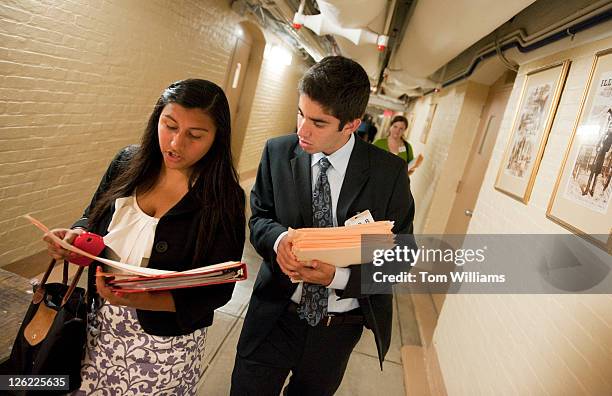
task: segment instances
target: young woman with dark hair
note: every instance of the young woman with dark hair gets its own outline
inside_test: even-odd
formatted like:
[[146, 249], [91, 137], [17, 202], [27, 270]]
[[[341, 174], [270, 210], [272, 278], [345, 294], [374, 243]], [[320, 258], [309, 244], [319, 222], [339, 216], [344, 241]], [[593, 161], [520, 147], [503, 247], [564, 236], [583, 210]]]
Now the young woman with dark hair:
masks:
[[[120, 151], [110, 165], [82, 218], [69, 229], [52, 230], [56, 235], [70, 242], [85, 229], [104, 236], [106, 247], [105, 256], [131, 264], [166, 270], [181, 271], [221, 262], [241, 259], [245, 235], [245, 198], [232, 163], [230, 114], [227, 100], [221, 88], [207, 80], [189, 79], [171, 84], [160, 96], [150, 117], [139, 146], [129, 146]], [[95, 277], [97, 267], [95, 263], [89, 267], [89, 290], [92, 306], [88, 331], [87, 349], [82, 366], [82, 386], [75, 394], [92, 394], [102, 391], [111, 394], [170, 394], [193, 395], [203, 371], [202, 362], [206, 330], [212, 323], [214, 310], [230, 301], [234, 283], [166, 291], [119, 294], [110, 290], [103, 277]], [[48, 242], [49, 253], [57, 259], [64, 259], [68, 252]]]
[[410, 162], [414, 157], [412, 149], [409, 143], [405, 141], [403, 135], [408, 125], [408, 121], [404, 116], [398, 115], [392, 119], [388, 132], [388, 136], [384, 138], [376, 140], [373, 144], [383, 149], [399, 156], [407, 162]]
[[[374, 141], [374, 145], [398, 156], [408, 163], [410, 163], [414, 158], [413, 147], [404, 138], [404, 133], [408, 126], [408, 121], [405, 116], [397, 115], [392, 120], [388, 132], [388, 136]], [[410, 176], [420, 164], [419, 159], [413, 167], [408, 170]]]

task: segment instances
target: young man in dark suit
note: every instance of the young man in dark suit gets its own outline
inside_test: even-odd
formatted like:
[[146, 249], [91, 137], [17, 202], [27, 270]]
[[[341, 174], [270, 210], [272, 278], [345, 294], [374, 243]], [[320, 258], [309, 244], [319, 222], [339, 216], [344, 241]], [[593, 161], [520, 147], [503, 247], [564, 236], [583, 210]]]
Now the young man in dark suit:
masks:
[[264, 150], [251, 196], [252, 216], [250, 220], [251, 242], [263, 259], [240, 336], [232, 379], [231, 395], [279, 395], [288, 374], [292, 373], [285, 395], [332, 395], [340, 385], [351, 353], [360, 338], [364, 326], [374, 332], [381, 366], [390, 344], [392, 320], [392, 294], [361, 294], [361, 265], [340, 268], [318, 261], [308, 263], [298, 262], [292, 253], [287, 228], [342, 226], [347, 218], [368, 209], [375, 220], [394, 220], [394, 233], [412, 234], [414, 205], [405, 164], [400, 158], [366, 143], [354, 136], [369, 99], [370, 87], [368, 76], [358, 63], [340, 56], [325, 58], [308, 70], [300, 82], [297, 124], [297, 133], [269, 140]]

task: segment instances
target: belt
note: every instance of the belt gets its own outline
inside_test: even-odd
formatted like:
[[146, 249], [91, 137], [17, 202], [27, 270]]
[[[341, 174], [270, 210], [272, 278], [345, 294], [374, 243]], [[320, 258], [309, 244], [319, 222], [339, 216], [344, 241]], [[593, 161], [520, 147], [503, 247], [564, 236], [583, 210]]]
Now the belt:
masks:
[[[329, 313], [323, 317], [317, 325], [326, 327], [342, 325], [361, 325], [365, 322], [363, 314], [355, 314], [356, 311], [360, 311], [358, 307], [357, 309], [349, 311], [345, 313]], [[286, 310], [291, 313], [298, 314], [298, 304], [291, 301]]]

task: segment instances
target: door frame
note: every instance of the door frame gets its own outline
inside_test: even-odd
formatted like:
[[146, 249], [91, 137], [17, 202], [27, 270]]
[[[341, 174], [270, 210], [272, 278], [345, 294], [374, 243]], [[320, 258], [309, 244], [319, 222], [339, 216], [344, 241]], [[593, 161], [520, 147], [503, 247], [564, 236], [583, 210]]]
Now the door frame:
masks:
[[[264, 34], [257, 25], [249, 21], [242, 21], [238, 24], [243, 35], [248, 36], [252, 44], [247, 69], [244, 73], [245, 79], [242, 88], [241, 94], [237, 104], [237, 113], [231, 115], [232, 119], [232, 156], [236, 170], [239, 168], [239, 162], [244, 142], [247, 138], [246, 134], [261, 69], [266, 42]], [[226, 85], [233, 77], [233, 70], [228, 70], [226, 78]], [[233, 63], [233, 52], [229, 65]]]

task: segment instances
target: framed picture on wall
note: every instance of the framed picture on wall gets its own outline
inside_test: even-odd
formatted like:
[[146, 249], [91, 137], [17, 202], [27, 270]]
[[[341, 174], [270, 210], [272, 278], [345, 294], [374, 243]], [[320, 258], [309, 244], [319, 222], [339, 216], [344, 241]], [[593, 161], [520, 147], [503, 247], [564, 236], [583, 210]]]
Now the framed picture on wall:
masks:
[[529, 200], [530, 196], [540, 163], [552, 125], [569, 68], [570, 60], [549, 65], [532, 71], [527, 74], [524, 81], [518, 105], [518, 110], [515, 115], [508, 143], [505, 150], [495, 184], [496, 189], [526, 204]]
[[596, 54], [580, 107], [579, 113], [572, 134], [547, 210], [547, 217], [575, 233], [583, 236], [610, 253], [612, 253], [612, 209], [610, 203], [612, 199], [612, 186], [610, 182], [612, 172], [612, 48]]
[[413, 112], [410, 113], [405, 115], [408, 121], [408, 124], [407, 129], [404, 133], [404, 135], [405, 139], [410, 140], [410, 138], [415, 117]]
[[420, 139], [421, 143], [426, 144], [435, 114], [437, 107], [437, 103], [431, 103], [428, 112], [427, 118], [426, 118], [424, 127], [421, 133]]

